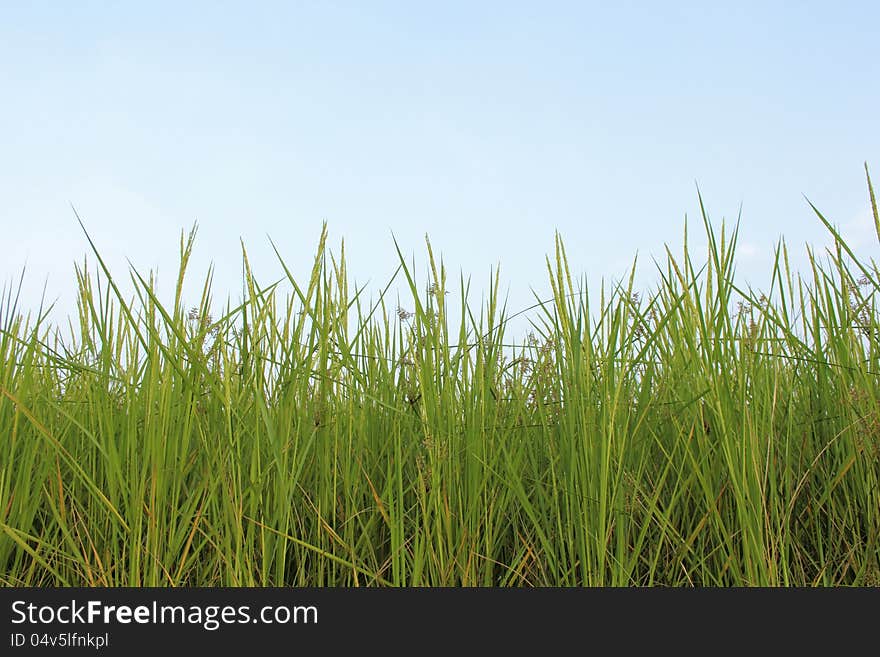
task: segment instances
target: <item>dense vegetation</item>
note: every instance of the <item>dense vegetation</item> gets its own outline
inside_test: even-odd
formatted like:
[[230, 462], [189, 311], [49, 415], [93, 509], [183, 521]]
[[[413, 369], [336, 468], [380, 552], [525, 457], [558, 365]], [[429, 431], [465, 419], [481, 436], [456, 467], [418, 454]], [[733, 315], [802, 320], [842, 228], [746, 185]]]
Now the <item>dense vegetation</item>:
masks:
[[[173, 305], [160, 303], [153, 280], [131, 272], [138, 293], [126, 300], [96, 249], [98, 274], [78, 266], [78, 314], [66, 328], [49, 325], [44, 314], [24, 315], [10, 288], [0, 309], [0, 584], [17, 585], [318, 585], [879, 585], [880, 576], [880, 337], [878, 265], [859, 261], [829, 221], [813, 208], [837, 245], [821, 256], [811, 252], [808, 273], [791, 272], [785, 243], [780, 243], [767, 290], [742, 289], [733, 279], [736, 234], [718, 233], [702, 213], [709, 247], [705, 260], [668, 252], [653, 292], [636, 291], [630, 282], [590, 299], [584, 282], [573, 280], [561, 240], [547, 266], [554, 297], [529, 311], [534, 330], [517, 341], [504, 332], [509, 320], [494, 277], [481, 308], [448, 293], [446, 271], [426, 245], [432, 273], [427, 290], [401, 256], [397, 278], [413, 295], [401, 308], [350, 289], [343, 253], [332, 256], [322, 237], [309, 281], [283, 280], [293, 292], [282, 297], [280, 284], [259, 286], [244, 256], [246, 295], [213, 318], [209, 276], [196, 307], [182, 298], [183, 279], [196, 233], [182, 239], [180, 276]], [[868, 185], [879, 239], [880, 225], [869, 178]]]

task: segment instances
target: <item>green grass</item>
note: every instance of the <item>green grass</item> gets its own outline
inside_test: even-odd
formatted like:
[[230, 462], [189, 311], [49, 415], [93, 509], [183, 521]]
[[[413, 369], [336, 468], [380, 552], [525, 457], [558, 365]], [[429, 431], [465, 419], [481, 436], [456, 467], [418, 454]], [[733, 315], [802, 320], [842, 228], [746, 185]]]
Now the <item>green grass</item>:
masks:
[[[0, 583], [9, 586], [301, 586], [448, 585], [501, 586], [660, 585], [880, 585], [880, 341], [878, 265], [859, 262], [828, 220], [814, 209], [837, 245], [821, 256], [811, 252], [807, 274], [791, 272], [785, 242], [779, 244], [768, 289], [742, 289], [733, 279], [736, 234], [717, 233], [703, 211], [708, 247], [705, 259], [668, 253], [653, 291], [636, 293], [632, 281], [589, 299], [584, 281], [573, 280], [561, 240], [547, 266], [554, 297], [528, 311], [535, 329], [518, 341], [504, 332], [509, 320], [495, 274], [478, 309], [463, 298], [453, 309], [444, 268], [429, 249], [431, 288], [425, 291], [401, 256], [395, 281], [412, 291], [405, 310], [350, 288], [343, 253], [331, 255], [323, 233], [310, 278], [267, 286], [255, 281], [244, 253], [244, 302], [213, 318], [209, 274], [198, 306], [183, 302], [183, 281], [195, 234], [181, 240], [181, 264], [174, 304], [160, 304], [154, 281], [130, 272], [137, 294], [126, 300], [96, 249], [98, 272], [78, 268], [78, 314], [66, 327], [50, 326], [45, 314], [23, 315], [9, 289], [0, 308]], [[867, 179], [879, 238], [880, 222]]]

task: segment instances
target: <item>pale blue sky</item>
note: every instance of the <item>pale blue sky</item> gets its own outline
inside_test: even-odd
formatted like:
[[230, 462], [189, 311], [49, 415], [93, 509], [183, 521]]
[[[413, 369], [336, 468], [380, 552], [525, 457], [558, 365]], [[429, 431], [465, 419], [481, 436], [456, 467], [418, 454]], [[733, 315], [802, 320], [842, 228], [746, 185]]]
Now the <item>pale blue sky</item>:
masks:
[[757, 286], [764, 285], [774, 243], [783, 234], [796, 253], [827, 240], [804, 198], [805, 194], [870, 258], [880, 252], [869, 218], [863, 164], [866, 160], [880, 182], [880, 38], [878, 2], [683, 3], [349, 2], [220, 3], [0, 2], [0, 224], [4, 243], [0, 282], [16, 280], [26, 262], [25, 302], [37, 301], [43, 284], [65, 312], [73, 307], [72, 267], [89, 249], [69, 205], [74, 205], [119, 278], [126, 278], [126, 257], [143, 272], [157, 267], [164, 290], [173, 289], [180, 229], [200, 222], [191, 275], [195, 290], [212, 260], [216, 266], [214, 291], [219, 300], [240, 294], [240, 237], [263, 282], [281, 276], [267, 234], [297, 274], [306, 276], [323, 219], [335, 245], [344, 237], [352, 276], [377, 291], [397, 266], [391, 233], [422, 268], [426, 232], [456, 281], [460, 270], [472, 276], [476, 300], [498, 262], [513, 310], [531, 301], [529, 286], [546, 292], [544, 255], [552, 252], [555, 229], [561, 231], [575, 272], [596, 281], [621, 277], [638, 251], [644, 284], [654, 281], [651, 257], [680, 244], [685, 213], [698, 231], [697, 183], [713, 219], [735, 218], [742, 204], [740, 273]]

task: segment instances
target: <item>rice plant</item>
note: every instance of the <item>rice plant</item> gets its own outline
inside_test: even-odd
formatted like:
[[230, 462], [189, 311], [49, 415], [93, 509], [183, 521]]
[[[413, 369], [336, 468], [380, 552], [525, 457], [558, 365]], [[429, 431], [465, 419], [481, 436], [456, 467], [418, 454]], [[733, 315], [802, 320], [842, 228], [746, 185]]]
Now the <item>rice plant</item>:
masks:
[[[591, 299], [584, 280], [574, 280], [561, 238], [546, 265], [553, 295], [527, 311], [533, 329], [525, 336], [508, 335], [509, 314], [494, 271], [480, 304], [469, 301], [470, 281], [460, 280], [461, 299], [449, 294], [446, 268], [426, 244], [430, 275], [427, 288], [401, 255], [397, 274], [375, 301], [350, 286], [344, 254], [330, 251], [325, 226], [308, 280], [296, 280], [276, 250], [285, 278], [267, 285], [256, 280], [243, 249], [243, 299], [215, 310], [209, 271], [198, 303], [184, 300], [182, 291], [196, 230], [181, 237], [179, 274], [173, 303], [161, 303], [154, 278], [129, 271], [135, 294], [127, 299], [89, 236], [98, 270], [77, 265], [78, 311], [65, 327], [50, 325], [46, 313], [24, 314], [10, 286], [0, 306], [0, 579], [5, 586], [791, 586], [880, 585], [880, 271], [876, 262], [860, 262], [829, 220], [812, 208], [835, 242], [824, 255], [810, 251], [808, 272], [792, 271], [785, 242], [778, 244], [769, 287], [760, 291], [740, 286], [733, 275], [738, 228], [717, 230], [702, 211], [707, 253], [666, 253], [653, 290], [634, 290], [634, 274]], [[402, 303], [389, 301], [391, 284], [401, 284], [412, 295]], [[869, 177], [870, 198], [880, 240], [880, 221]]]

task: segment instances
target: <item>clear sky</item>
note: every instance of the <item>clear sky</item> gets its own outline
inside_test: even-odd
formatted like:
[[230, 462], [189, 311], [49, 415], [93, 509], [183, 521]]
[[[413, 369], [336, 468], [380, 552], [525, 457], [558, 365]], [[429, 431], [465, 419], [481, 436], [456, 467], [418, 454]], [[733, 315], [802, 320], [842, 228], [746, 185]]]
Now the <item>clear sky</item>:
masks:
[[512, 310], [530, 303], [530, 287], [546, 293], [545, 255], [552, 253], [555, 230], [564, 237], [574, 271], [595, 282], [622, 277], [638, 252], [640, 281], [654, 281], [652, 256], [662, 257], [664, 244], [678, 248], [687, 214], [694, 244], [701, 242], [697, 184], [713, 220], [742, 218], [738, 271], [756, 286], [764, 285], [774, 243], [783, 235], [798, 255], [807, 243], [820, 246], [828, 240], [805, 195], [869, 257], [880, 253], [871, 225], [863, 165], [866, 160], [880, 186], [880, 2], [702, 2], [260, 2], [0, 2], [0, 283], [16, 282], [25, 264], [25, 306], [36, 305], [42, 290], [66, 312], [74, 307], [73, 266], [89, 249], [70, 205], [74, 206], [119, 279], [126, 279], [127, 259], [142, 272], [157, 268], [162, 290], [173, 290], [180, 230], [200, 223], [190, 280], [196, 290], [211, 261], [216, 267], [214, 294], [221, 301], [241, 293], [241, 239], [262, 282], [281, 277], [267, 235], [297, 275], [306, 276], [324, 219], [334, 245], [344, 238], [352, 277], [378, 291], [397, 265], [392, 236], [423, 269], [425, 233], [453, 276], [471, 275], [476, 304], [496, 264]]

